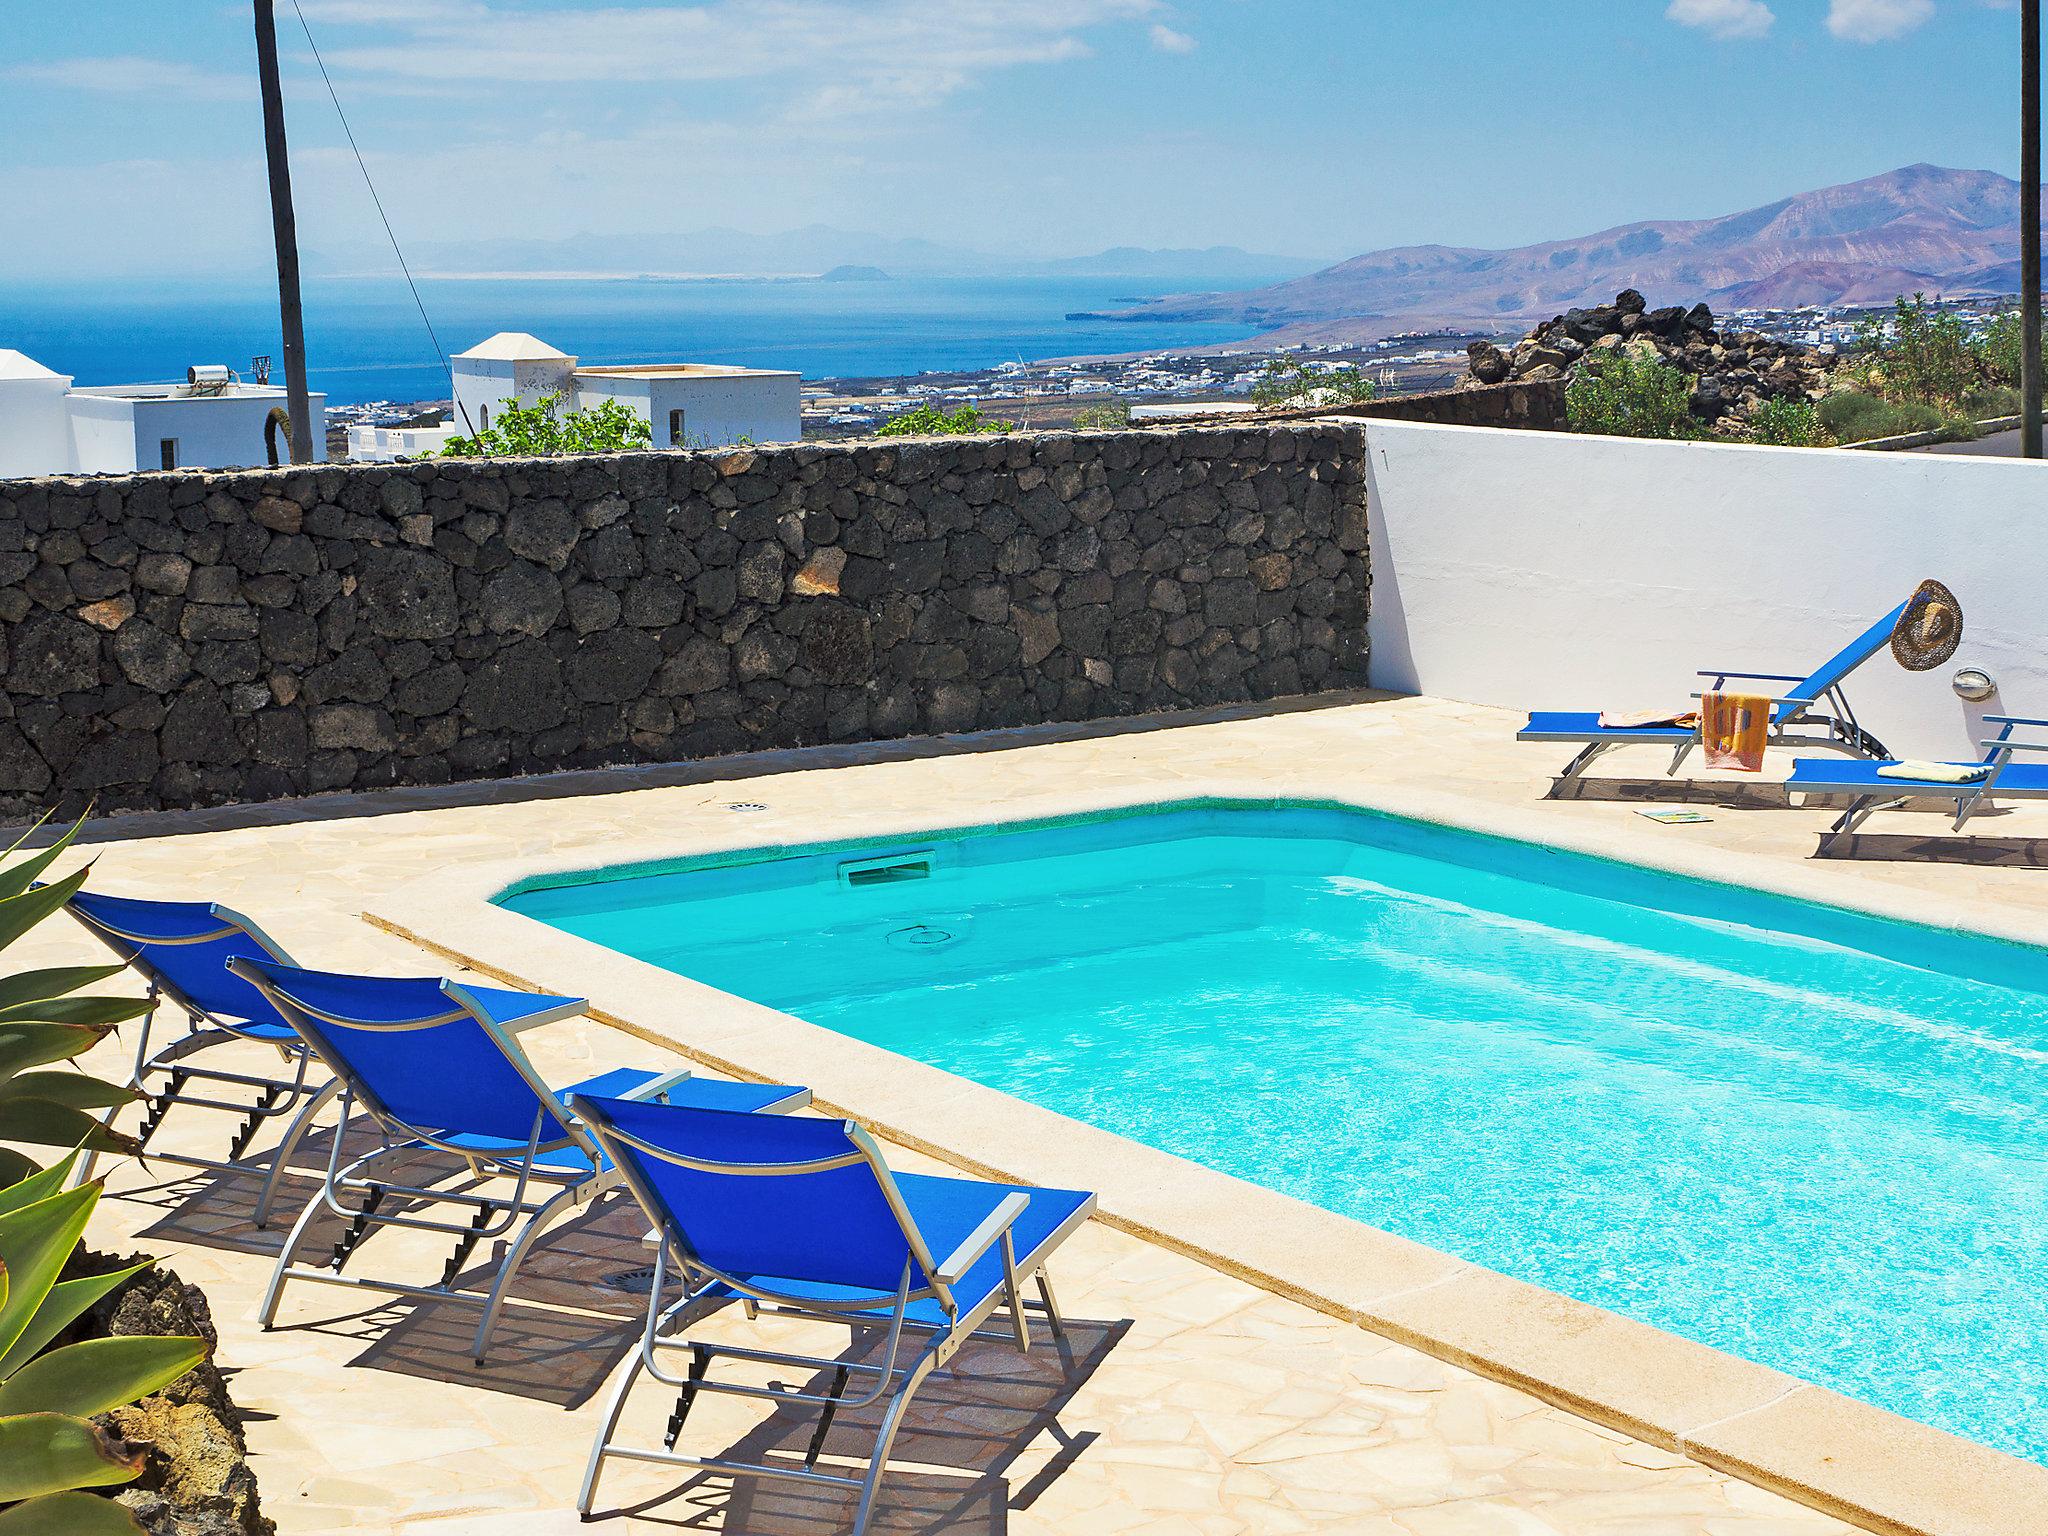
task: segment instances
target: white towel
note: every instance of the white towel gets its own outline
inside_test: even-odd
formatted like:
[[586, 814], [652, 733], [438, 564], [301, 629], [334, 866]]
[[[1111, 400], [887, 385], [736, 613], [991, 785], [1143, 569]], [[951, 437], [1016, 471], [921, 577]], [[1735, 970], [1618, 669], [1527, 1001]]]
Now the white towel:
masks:
[[1946, 783], [1971, 783], [1986, 778], [1990, 769], [1982, 764], [1963, 764], [1918, 760], [1908, 760], [1881, 766], [1876, 770], [1878, 776], [1899, 779]]

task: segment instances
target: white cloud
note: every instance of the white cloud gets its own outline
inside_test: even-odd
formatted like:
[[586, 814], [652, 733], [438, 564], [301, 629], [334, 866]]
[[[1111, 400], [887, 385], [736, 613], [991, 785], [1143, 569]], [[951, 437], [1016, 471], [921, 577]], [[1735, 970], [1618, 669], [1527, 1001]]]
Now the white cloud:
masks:
[[[1055, 63], [1088, 55], [1087, 32], [1107, 24], [1147, 20], [1161, 11], [1161, 0], [956, 0], [935, 7], [926, 0], [712, 0], [708, 3], [537, 9], [490, 0], [307, 0], [305, 11], [314, 23], [348, 23], [353, 30], [347, 43], [332, 24], [317, 32], [331, 66], [357, 77], [460, 83], [603, 85], [634, 83], [772, 82], [784, 86], [793, 115], [830, 112], [889, 113], [934, 105], [992, 72], [1021, 65]], [[380, 41], [355, 41], [366, 26], [390, 34]]]
[[1188, 54], [1194, 52], [1199, 45], [1193, 36], [1163, 24], [1154, 24], [1150, 30], [1150, 38], [1153, 46], [1160, 51], [1175, 54]]
[[1769, 32], [1775, 21], [1775, 14], [1763, 0], [1670, 0], [1666, 13], [1667, 19], [1682, 25], [1697, 28], [1718, 39], [1729, 40], [1761, 37]]
[[1915, 30], [1935, 14], [1934, 0], [1831, 0], [1827, 24], [1831, 33], [1842, 40], [1869, 43], [1893, 39]]
[[107, 94], [160, 96], [175, 101], [240, 99], [254, 94], [253, 76], [210, 71], [185, 63], [131, 55], [77, 57], [16, 66], [4, 71], [5, 77], [72, 90]]

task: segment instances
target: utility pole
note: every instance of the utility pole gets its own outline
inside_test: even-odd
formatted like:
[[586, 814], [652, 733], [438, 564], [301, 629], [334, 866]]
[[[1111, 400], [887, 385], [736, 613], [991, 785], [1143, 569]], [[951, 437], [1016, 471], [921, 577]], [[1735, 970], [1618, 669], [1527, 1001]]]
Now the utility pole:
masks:
[[2042, 211], [2041, 121], [2041, 0], [2022, 0], [2022, 121], [2021, 188], [2022, 387], [2023, 393], [2022, 456], [2036, 460], [2043, 458], [2042, 291], [2041, 217]]
[[278, 60], [273, 0], [254, 0], [255, 26], [279, 288], [283, 364], [286, 378], [290, 424], [290, 459], [295, 464], [309, 463], [313, 459], [298, 252]]

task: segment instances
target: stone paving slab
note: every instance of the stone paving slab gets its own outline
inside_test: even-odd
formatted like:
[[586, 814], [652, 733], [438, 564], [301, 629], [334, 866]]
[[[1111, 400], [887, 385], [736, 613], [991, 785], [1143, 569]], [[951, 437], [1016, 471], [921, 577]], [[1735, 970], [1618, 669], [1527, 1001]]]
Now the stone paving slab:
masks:
[[[1076, 1360], [989, 1358], [923, 1407], [915, 1440], [941, 1463], [895, 1479], [884, 1530], [1014, 1533], [1384, 1533], [1388, 1535], [1791, 1536], [1846, 1527], [1746, 1482], [1236, 1279], [1154, 1243], [1093, 1223], [1063, 1250], [1052, 1272], [1076, 1329]], [[1256, 782], [1277, 763], [1311, 763], [1393, 791], [1422, 782], [1478, 815], [1531, 816], [1562, 838], [1607, 839], [1649, 857], [1689, 834], [1705, 852], [1795, 870], [1854, 904], [1891, 899], [1957, 912], [1990, 905], [2048, 932], [2048, 891], [2023, 867], [1926, 861], [1806, 861], [1824, 811], [1726, 814], [1704, 828], [1656, 828], [1619, 803], [1536, 804], [1553, 753], [1511, 744], [1502, 712], [1407, 699], [973, 751], [970, 744], [821, 771], [794, 753], [773, 764], [730, 764], [745, 785], [706, 777], [628, 793], [459, 803], [380, 817], [263, 824], [135, 837], [93, 848], [99, 890], [219, 899], [248, 912], [305, 962], [399, 974], [442, 971], [445, 963], [359, 917], [430, 869], [512, 860], [635, 856], [650, 838], [721, 818], [735, 799], [771, 802], [761, 835], [802, 837], [807, 817], [971, 796], [999, 817], [1079, 781], [1173, 796], [1205, 776]], [[605, 1378], [630, 1337], [626, 1308], [570, 1315], [558, 1303], [645, 1259], [630, 1212], [614, 1212], [546, 1247], [510, 1313], [503, 1347], [481, 1371], [464, 1359], [473, 1310], [451, 1303], [397, 1303], [309, 1286], [289, 1292], [276, 1332], [254, 1326], [270, 1238], [247, 1227], [248, 1193], [207, 1177], [169, 1180], [161, 1167], [117, 1170], [91, 1239], [158, 1252], [211, 1294], [267, 1501], [282, 1530], [543, 1536], [560, 1530], [827, 1532], [840, 1512], [774, 1492], [676, 1487], [662, 1470], [616, 1466], [606, 1475], [603, 1524], [580, 1527], [570, 1510]], [[526, 1041], [546, 1076], [564, 1082], [624, 1062], [660, 1065], [647, 1041], [576, 1020], [535, 1030]], [[767, 1433], [750, 1405], [718, 1401], [692, 1419], [691, 1432], [713, 1451]], [[96, 955], [81, 931], [52, 924], [15, 947], [15, 964], [78, 963]], [[392, 1260], [432, 1272], [440, 1254], [390, 1238]], [[194, 1116], [165, 1134], [224, 1139], [225, 1127]], [[2028, 811], [2000, 823], [2048, 833], [2048, 817]], [[667, 1405], [655, 1396], [628, 1411], [658, 1422]], [[1736, 1466], [1747, 1447], [1712, 1448]]]

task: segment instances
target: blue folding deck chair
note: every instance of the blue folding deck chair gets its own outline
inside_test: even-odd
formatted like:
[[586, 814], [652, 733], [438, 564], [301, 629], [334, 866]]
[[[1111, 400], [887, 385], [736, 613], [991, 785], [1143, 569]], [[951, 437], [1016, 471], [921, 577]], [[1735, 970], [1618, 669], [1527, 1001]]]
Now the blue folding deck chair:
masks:
[[[781, 1120], [578, 1095], [570, 1104], [618, 1167], [657, 1231], [659, 1247], [641, 1347], [622, 1374], [596, 1438], [577, 1507], [588, 1516], [604, 1461], [613, 1457], [735, 1476], [771, 1478], [859, 1492], [853, 1535], [865, 1532], [892, 1445], [913, 1395], [998, 1309], [1008, 1313], [1008, 1335], [1022, 1351], [1031, 1347], [1026, 1309], [1043, 1311], [1057, 1337], [1064, 1327], [1043, 1269], [1048, 1256], [1093, 1213], [1092, 1193], [890, 1172], [875, 1142], [854, 1122], [811, 1118]], [[822, 1415], [801, 1462], [703, 1459], [677, 1454], [674, 1446], [696, 1396], [709, 1391], [819, 1409]], [[692, 1342], [675, 1334], [736, 1301], [751, 1318], [762, 1311], [883, 1333], [879, 1364]], [[680, 1393], [660, 1449], [614, 1443], [627, 1395], [643, 1372]], [[816, 1467], [835, 1413], [883, 1404], [873, 1446], [857, 1476], [823, 1472]], [[710, 1367], [717, 1358], [832, 1373], [825, 1391], [714, 1380]], [[690, 1353], [686, 1374], [676, 1375], [659, 1358], [664, 1351]], [[664, 1299], [671, 1262], [681, 1289], [673, 1303]], [[1035, 1280], [1039, 1301], [1026, 1302], [1022, 1287]], [[873, 1378], [872, 1385], [848, 1387], [849, 1377]], [[921, 1343], [905, 1343], [906, 1329], [925, 1335]]]
[[[1701, 670], [1698, 677], [1711, 680], [1709, 691], [1722, 691], [1731, 680], [1793, 685], [1773, 698], [1768, 745], [1822, 748], [1860, 757], [1883, 758], [1888, 755], [1880, 742], [1857, 722], [1843, 690], [1848, 674], [1885, 648], [1908, 604], [1901, 604], [1809, 675], [1748, 673], [1726, 669]], [[1674, 748], [1667, 775], [1674, 775], [1700, 739], [1697, 728], [1668, 726], [1602, 727], [1598, 711], [1532, 711], [1516, 741], [1580, 743], [1580, 750], [1557, 778], [1546, 798], [1555, 798], [1577, 782], [1599, 757], [1618, 746], [1654, 745]]]
[[[150, 1047], [156, 1007], [141, 1018], [128, 1085], [144, 1097], [145, 1108], [137, 1139], [146, 1149], [172, 1107], [181, 1105], [243, 1115], [223, 1160], [161, 1150], [152, 1155], [167, 1161], [224, 1172], [249, 1172], [242, 1160], [259, 1131], [273, 1118], [292, 1116], [263, 1183], [254, 1214], [257, 1226], [265, 1225], [280, 1175], [320, 1109], [333, 1098], [339, 1086], [325, 1077], [309, 1088], [312, 1053], [291, 1025], [256, 988], [227, 969], [234, 957], [290, 963], [285, 951], [245, 917], [218, 904], [118, 897], [79, 891], [65, 908], [145, 980], [152, 1005], [168, 1000], [187, 1015], [187, 1032], [152, 1053]], [[249, 1042], [276, 1049], [290, 1075], [278, 1077], [193, 1064], [194, 1055], [232, 1042]], [[254, 1090], [253, 1103], [217, 1096], [238, 1089]], [[78, 1177], [90, 1178], [94, 1155], [86, 1153]]]
[[[238, 957], [228, 967], [257, 988], [300, 1033], [340, 1083], [340, 1114], [322, 1186], [294, 1226], [280, 1254], [261, 1308], [262, 1326], [272, 1326], [286, 1281], [299, 1279], [421, 1298], [474, 1299], [453, 1284], [475, 1247], [519, 1229], [500, 1264], [473, 1342], [480, 1363], [508, 1287], [538, 1235], [561, 1214], [584, 1206], [618, 1184], [617, 1170], [532, 1065], [513, 1037], [516, 1031], [575, 1016], [587, 1006], [582, 999], [465, 985], [436, 978], [389, 979], [310, 971], [269, 959]], [[758, 1110], [785, 1113], [809, 1104], [809, 1089], [694, 1078], [690, 1073], [616, 1069], [567, 1090], [668, 1100], [748, 1115]], [[439, 1233], [456, 1241], [438, 1284], [420, 1285], [342, 1272], [356, 1248], [380, 1225]], [[503, 1197], [395, 1182], [401, 1164], [433, 1150], [459, 1157], [475, 1180], [512, 1180], [514, 1189]], [[349, 1222], [323, 1268], [293, 1264], [293, 1256], [306, 1230], [323, 1210]], [[457, 1204], [474, 1212], [467, 1224], [379, 1209], [394, 1195], [402, 1206]], [[343, 1144], [358, 1113], [381, 1140], [376, 1150], [345, 1160]], [[546, 1198], [527, 1198], [533, 1185], [555, 1188]]]
[[2012, 762], [2016, 753], [2048, 753], [2048, 742], [2013, 740], [2015, 729], [2048, 730], [2048, 719], [1987, 714], [1984, 722], [2001, 727], [1995, 736], [1979, 740], [1985, 755], [1971, 766], [1984, 771], [1969, 782], [1886, 776], [1878, 770], [1899, 765], [1894, 761], [1839, 764], [1831, 760], [1796, 758], [1787, 788], [1789, 794], [1852, 796], [1850, 805], [1823, 835], [1822, 850], [1853, 832], [1874, 813], [1916, 798], [1953, 799], [1957, 807], [1952, 829], [1958, 832], [1992, 796], [2014, 799], [2048, 798], [2048, 764]]

